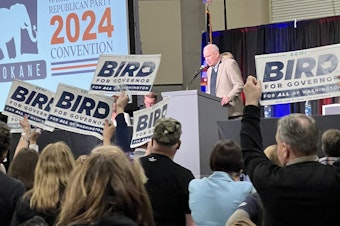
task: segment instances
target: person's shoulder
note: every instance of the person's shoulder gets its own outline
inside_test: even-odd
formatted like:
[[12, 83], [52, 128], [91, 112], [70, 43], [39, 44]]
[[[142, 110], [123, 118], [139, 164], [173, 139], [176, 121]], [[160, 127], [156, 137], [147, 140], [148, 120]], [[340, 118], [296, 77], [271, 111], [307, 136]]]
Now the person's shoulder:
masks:
[[221, 60], [220, 64], [224, 66], [228, 65], [237, 64], [237, 61], [233, 59], [225, 59]]
[[195, 178], [191, 170], [188, 169], [182, 166], [181, 167], [181, 171], [182, 171], [181, 175], [184, 179], [184, 177], [190, 181]]
[[199, 187], [202, 182], [203, 178], [194, 178], [196, 179], [192, 179], [189, 184], [189, 187]]
[[191, 170], [190, 170], [179, 164], [175, 162], [172, 163], [174, 163], [174, 167], [178, 169], [180, 171], [181, 171], [186, 174], [192, 174]]
[[248, 195], [247, 196], [244, 201], [246, 203], [256, 203], [260, 202], [260, 198], [258, 193], [256, 192]]
[[240, 186], [249, 187], [253, 187], [253, 186], [252, 182], [248, 181], [238, 181], [234, 184], [238, 184]]
[[223, 61], [221, 61], [219, 69], [226, 71], [230, 71], [230, 70], [234, 71], [235, 70], [239, 70], [239, 66], [237, 62], [233, 59], [226, 59]]
[[211, 183], [208, 177], [205, 177], [201, 178], [196, 178], [192, 179], [189, 183], [189, 190], [197, 190], [195, 189], [199, 190], [201, 188], [205, 187], [205, 186], [210, 184]]
[[142, 163], [142, 164], [148, 161], [148, 157], [150, 156], [143, 156], [139, 158], [140, 163]]
[[19, 191], [23, 193], [25, 192], [25, 187], [23, 183], [19, 180], [15, 178], [9, 176], [2, 173], [0, 173], [0, 182], [2, 187], [5, 188], [10, 191]]
[[113, 214], [113, 215], [105, 217], [100, 218], [99, 220], [91, 224], [91, 225], [96, 226], [109, 226], [113, 225], [126, 226], [138, 226], [138, 224], [136, 223], [131, 219], [122, 214]]

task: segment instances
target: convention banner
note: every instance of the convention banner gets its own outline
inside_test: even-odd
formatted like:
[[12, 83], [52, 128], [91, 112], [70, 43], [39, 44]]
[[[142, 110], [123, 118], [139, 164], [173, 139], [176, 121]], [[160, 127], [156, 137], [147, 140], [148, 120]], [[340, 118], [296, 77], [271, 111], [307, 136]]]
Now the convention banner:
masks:
[[271, 54], [259, 55], [255, 56], [257, 78], [262, 82], [263, 93], [260, 101], [261, 105], [268, 105], [299, 102], [340, 96], [340, 87], [336, 84], [338, 81], [337, 76], [340, 75], [340, 66], [339, 62], [340, 56], [340, 44], [335, 44], [321, 47]]
[[45, 130], [52, 131], [55, 129], [53, 127], [45, 125], [52, 103], [54, 99], [54, 93], [41, 87], [16, 79], [12, 83], [7, 99], [4, 110], [3, 110], [2, 114], [15, 117], [22, 120], [25, 115], [28, 115], [28, 118], [31, 125], [38, 127]]
[[152, 136], [154, 127], [157, 120], [166, 116], [169, 99], [167, 98], [162, 101], [154, 105], [149, 108], [147, 108], [136, 111], [133, 112], [134, 123], [133, 124], [133, 133], [131, 142], [130, 146], [131, 148], [135, 148], [140, 146], [144, 144], [150, 140]]
[[46, 124], [50, 126], [68, 131], [82, 134], [95, 136], [99, 139], [104, 138], [102, 137], [105, 119], [110, 119], [111, 115], [111, 112], [114, 101], [112, 97], [101, 95], [97, 95], [89, 94], [89, 91], [64, 84], [59, 84], [55, 95], [55, 99], [51, 107], [51, 109], [47, 119]]
[[124, 91], [128, 94], [133, 95], [144, 95], [151, 91], [160, 63], [161, 55], [158, 54], [154, 55], [100, 55], [95, 73], [90, 88], [91, 93], [99, 93], [113, 95], [119, 95], [120, 91]]
[[[129, 32], [127, 0], [19, 0], [12, 0], [10, 1], [0, 1], [0, 90], [7, 93], [10, 87], [10, 83], [13, 79], [28, 80], [33, 84], [40, 86], [55, 92], [59, 83], [64, 83], [84, 89], [89, 89], [97, 63], [100, 54], [129, 54]], [[0, 112], [3, 108], [6, 100], [0, 96]]]

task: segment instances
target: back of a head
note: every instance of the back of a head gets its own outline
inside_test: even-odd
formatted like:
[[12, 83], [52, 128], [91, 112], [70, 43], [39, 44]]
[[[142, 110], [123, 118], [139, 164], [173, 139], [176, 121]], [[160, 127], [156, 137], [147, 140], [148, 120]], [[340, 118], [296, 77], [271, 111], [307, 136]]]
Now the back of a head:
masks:
[[35, 169], [33, 189], [27, 193], [27, 196], [31, 195], [30, 206], [34, 209], [42, 211], [54, 210], [57, 206], [60, 200], [61, 196], [61, 191], [63, 191], [68, 181], [70, 175], [75, 165], [75, 161], [72, 153], [68, 145], [63, 142], [56, 142], [48, 145], [43, 149], [41, 153]]
[[34, 149], [24, 148], [15, 156], [15, 157], [12, 161], [9, 168], [8, 173], [8, 175], [14, 178], [18, 179], [23, 182], [27, 190], [31, 189], [33, 185], [34, 179], [34, 172], [38, 161], [39, 155]]
[[154, 129], [152, 139], [154, 139], [159, 144], [166, 146], [171, 146], [179, 142], [182, 133], [181, 124], [180, 122], [172, 118], [162, 118], [157, 120]]
[[324, 152], [327, 156], [334, 157], [340, 157], [340, 130], [336, 129], [330, 129], [328, 130], [327, 130], [323, 133], [321, 138], [322, 148]]
[[5, 155], [9, 149], [10, 145], [10, 130], [6, 123], [1, 121], [0, 122], [0, 157], [1, 163], [5, 156]]
[[319, 130], [313, 118], [304, 114], [294, 113], [296, 114], [291, 114], [282, 118], [278, 122], [277, 132], [276, 134], [279, 139], [283, 142], [289, 145], [294, 152], [301, 155], [312, 155], [316, 154], [318, 148], [319, 134]]
[[243, 159], [240, 145], [235, 142], [232, 140], [219, 140], [221, 141], [217, 142], [213, 148], [210, 158], [210, 166], [211, 170], [216, 171], [221, 171], [229, 173], [240, 173], [241, 170], [243, 166]]
[[141, 225], [148, 225], [144, 222], [152, 222], [151, 206], [141, 177], [138, 171], [120, 148], [115, 146], [102, 146], [94, 149], [83, 164], [77, 166], [71, 175], [72, 179], [66, 189], [64, 198], [61, 209], [60, 218], [57, 225], [79, 224], [89, 224], [102, 217], [111, 215], [114, 213], [121, 213], [133, 220]]
[[222, 54], [221, 52], [221, 57], [225, 59], [234, 59], [234, 57], [232, 53], [228, 52], [223, 52]]
[[46, 146], [42, 151], [39, 158], [35, 172], [37, 176], [46, 177], [57, 177], [62, 183], [66, 182], [68, 178], [70, 173], [73, 169], [75, 165], [74, 157], [69, 147], [66, 143], [62, 142], [55, 142], [57, 143], [52, 143]]

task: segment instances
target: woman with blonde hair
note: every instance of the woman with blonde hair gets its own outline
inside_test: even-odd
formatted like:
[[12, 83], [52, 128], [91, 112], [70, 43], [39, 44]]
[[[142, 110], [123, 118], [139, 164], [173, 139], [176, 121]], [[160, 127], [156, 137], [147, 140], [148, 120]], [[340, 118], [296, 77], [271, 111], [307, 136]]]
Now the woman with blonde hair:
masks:
[[71, 175], [72, 181], [68, 184], [63, 201], [61, 205], [61, 210], [56, 226], [91, 225], [96, 226], [100, 225], [141, 226], [154, 226], [152, 216], [151, 205], [142, 180], [138, 166], [133, 163], [128, 159], [120, 148], [115, 146], [102, 146], [94, 149], [86, 161], [75, 169]]
[[16, 206], [15, 212], [10, 226], [15, 226], [28, 220], [35, 216], [40, 216], [44, 218], [49, 225], [53, 225], [59, 210], [60, 201], [66, 186], [69, 176], [75, 165], [74, 157], [69, 147], [64, 142], [55, 142], [57, 143], [52, 143], [46, 146], [41, 153], [35, 169], [35, 173], [33, 187], [31, 190], [27, 191], [19, 201]]

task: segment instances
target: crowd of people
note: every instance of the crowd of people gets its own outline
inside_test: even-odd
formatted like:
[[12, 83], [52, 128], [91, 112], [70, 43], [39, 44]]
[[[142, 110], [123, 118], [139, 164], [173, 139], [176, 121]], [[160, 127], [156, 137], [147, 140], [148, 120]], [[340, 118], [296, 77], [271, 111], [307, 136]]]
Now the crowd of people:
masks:
[[[259, 100], [262, 92], [260, 81], [250, 75], [245, 83], [238, 79], [237, 65], [231, 54], [221, 54], [215, 45], [209, 44], [204, 50], [204, 55], [210, 67], [208, 71], [210, 92], [221, 98], [221, 105], [227, 105], [231, 116], [241, 117], [240, 145], [232, 140], [218, 140], [211, 150], [210, 161], [211, 174], [197, 179], [190, 170], [176, 163], [173, 159], [181, 146], [182, 124], [174, 118], [162, 118], [157, 121], [150, 141], [138, 148], [141, 154], [134, 157], [127, 154], [131, 152], [127, 118], [124, 110], [128, 102], [128, 96], [124, 93], [116, 97], [112, 118], [105, 121], [102, 144], [93, 149], [88, 155], [81, 155], [76, 160], [69, 146], [61, 141], [49, 144], [40, 151], [37, 145], [40, 131], [32, 128], [26, 116], [20, 122], [23, 130], [8, 171], [0, 171], [0, 224], [6, 226], [22, 226], [26, 225], [47, 226], [70, 226], [77, 225], [110, 226], [209, 226], [256, 225], [260, 226], [301, 225], [323, 226], [336, 225], [337, 202], [340, 198], [340, 131], [335, 129], [326, 130], [319, 140], [319, 130], [313, 117], [302, 114], [290, 114], [279, 119], [275, 136], [277, 143], [265, 148], [262, 144], [262, 138]], [[4, 160], [10, 147], [10, 131], [6, 123], [0, 121], [0, 163]], [[228, 76], [232, 85], [223, 87], [219, 83], [220, 76], [235, 72], [236, 76]], [[157, 96], [151, 93], [145, 96], [145, 107], [152, 107], [157, 101]], [[317, 156], [319, 141], [322, 145], [323, 159]], [[245, 99], [241, 100], [241, 92], [245, 94]], [[115, 140], [111, 139], [115, 133]]]

